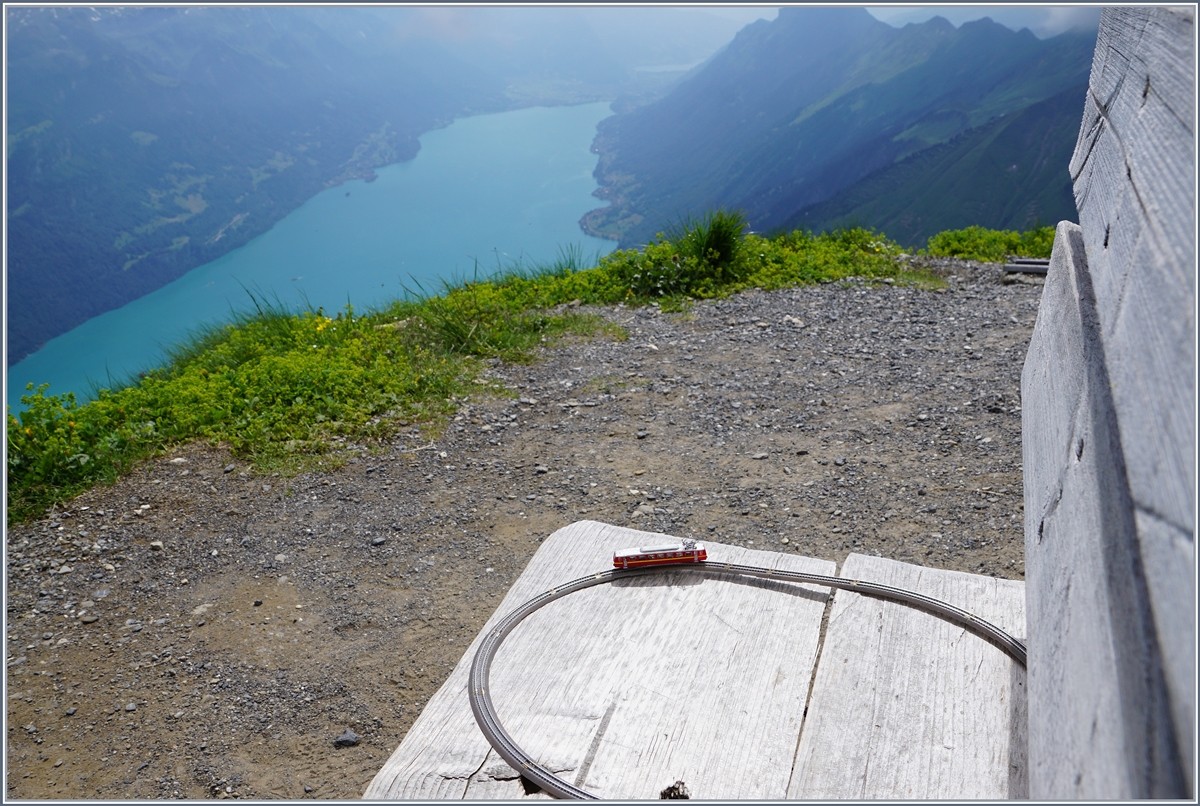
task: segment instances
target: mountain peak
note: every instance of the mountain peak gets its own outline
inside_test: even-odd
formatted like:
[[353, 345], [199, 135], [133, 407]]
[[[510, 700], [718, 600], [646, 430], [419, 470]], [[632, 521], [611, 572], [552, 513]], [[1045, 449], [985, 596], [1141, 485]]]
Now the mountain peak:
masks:
[[941, 16], [934, 16], [923, 24], [934, 30], [949, 32], [956, 30], [955, 26], [947, 19]]

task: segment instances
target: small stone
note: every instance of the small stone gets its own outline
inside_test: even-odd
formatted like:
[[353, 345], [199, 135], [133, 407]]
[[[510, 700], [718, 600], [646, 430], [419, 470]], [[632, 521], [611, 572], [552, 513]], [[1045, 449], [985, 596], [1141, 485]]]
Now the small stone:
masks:
[[260, 599], [256, 599], [253, 603], [253, 607], [258, 607], [262, 605], [263, 601]]
[[274, 556], [275, 561], [280, 562], [286, 562], [287, 559], [287, 555], [283, 553], [279, 553]]
[[382, 545], [386, 542], [386, 538], [382, 537], [377, 537], [371, 540], [371, 546], [378, 546]]
[[769, 454], [764, 452], [760, 452], [754, 454], [751, 458], [755, 460], [763, 460], [768, 458]]
[[789, 544], [790, 540], [786, 537], [785, 537], [781, 539], [781, 543], [785, 545]]
[[337, 747], [348, 747], [357, 745], [362, 738], [348, 727], [345, 732], [334, 739], [334, 745]]
[[123, 707], [126, 712], [132, 712], [136, 710], [136, 703], [130, 702]]
[[312, 787], [306, 784], [303, 788], [305, 792], [306, 793], [310, 793], [314, 791]]
[[535, 468], [535, 473], [540, 474], [544, 474], [549, 472], [549, 468], [544, 465], [537, 465]]
[[173, 464], [186, 464], [188, 460], [184, 458], [180, 457], [175, 457], [168, 461]]
[[158, 551], [163, 550], [163, 545], [162, 541], [151, 541], [150, 546], [151, 550]]
[[846, 459], [843, 455], [839, 455], [835, 457], [834, 462], [836, 466], [844, 466], [846, 463]]
[[236, 469], [236, 465], [234, 463], [230, 463], [223, 468], [223, 473], [228, 473], [232, 472]]
[[67, 709], [66, 708], [65, 714], [68, 716], [73, 716], [77, 711], [76, 707], [72, 707]]
[[645, 438], [650, 435], [648, 431], [638, 431], [636, 434], [636, 438], [640, 440]]
[[663, 789], [660, 793], [659, 799], [690, 799], [690, 793], [684, 781], [680, 780]]

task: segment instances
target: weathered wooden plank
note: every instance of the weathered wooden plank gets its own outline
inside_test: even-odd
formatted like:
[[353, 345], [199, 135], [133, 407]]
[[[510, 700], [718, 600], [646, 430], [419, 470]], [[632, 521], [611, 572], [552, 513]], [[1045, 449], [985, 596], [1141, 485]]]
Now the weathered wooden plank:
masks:
[[1184, 796], [1193, 790], [1192, 750], [1195, 715], [1194, 615], [1195, 387], [1194, 8], [1125, 7], [1104, 9], [1080, 134], [1071, 169], [1081, 227], [1061, 229], [1022, 383], [1026, 497], [1026, 559], [1030, 623], [1031, 787], [1033, 798]]
[[[786, 796], [797, 799], [998, 799], [1027, 797], [1024, 670], [1000, 649], [972, 633], [924, 611], [846, 591], [836, 591], [797, 756], [796, 768]], [[1024, 634], [1024, 583], [922, 567], [880, 558], [851, 554], [838, 575], [913, 590], [959, 606], [1017, 636]]]
[[1132, 492], [1138, 505], [1186, 531], [1193, 531], [1194, 489], [1194, 334], [1195, 252], [1194, 83], [1193, 21], [1187, 9], [1122, 8], [1105, 10], [1083, 124], [1095, 134], [1082, 138], [1072, 162], [1076, 197], [1112, 386]]
[[1029, 744], [1031, 797], [1038, 798], [1126, 798], [1162, 795], [1169, 784], [1178, 785], [1178, 765], [1172, 767], [1172, 735], [1145, 578], [1138, 555], [1134, 511], [1124, 473], [1094, 295], [1079, 226], [1062, 221], [1057, 232], [1052, 261], [1022, 379], [1023, 454], [1025, 478], [1027, 614], [1029, 626]]
[[[685, 780], [694, 798], [781, 798], [786, 791], [815, 656], [828, 589], [761, 580], [714, 579], [676, 572], [587, 589], [557, 601], [526, 619], [508, 638], [493, 663], [491, 694], [501, 721], [522, 747], [563, 777], [605, 798], [652, 798], [676, 780]], [[523, 798], [522, 784], [493, 752], [475, 724], [466, 696], [466, 684], [478, 637], [365, 792], [366, 799]], [[482, 632], [514, 607], [552, 586], [610, 566], [614, 549], [653, 541], [652, 534], [585, 521], [562, 529], [546, 540]], [[833, 574], [834, 563], [708, 543], [709, 559]]]

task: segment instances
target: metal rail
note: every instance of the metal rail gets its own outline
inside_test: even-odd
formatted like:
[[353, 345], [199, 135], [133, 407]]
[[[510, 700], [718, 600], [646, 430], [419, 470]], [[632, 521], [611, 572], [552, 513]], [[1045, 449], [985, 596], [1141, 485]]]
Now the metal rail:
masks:
[[1026, 648], [1021, 642], [994, 625], [957, 607], [918, 593], [875, 583], [786, 570], [761, 568], [730, 563], [702, 562], [673, 564], [635, 569], [616, 569], [597, 573], [560, 585], [533, 598], [506, 616], [486, 635], [473, 660], [468, 685], [470, 706], [483, 734], [501, 757], [520, 774], [554, 797], [585, 800], [599, 799], [594, 795], [559, 778], [522, 750], [505, 730], [494, 709], [490, 694], [490, 669], [495, 655], [504, 639], [523, 619], [552, 601], [588, 587], [665, 571], [688, 571], [713, 575], [728, 574], [819, 585], [887, 599], [928, 611], [966, 628], [997, 645], [1024, 668], [1026, 664]]

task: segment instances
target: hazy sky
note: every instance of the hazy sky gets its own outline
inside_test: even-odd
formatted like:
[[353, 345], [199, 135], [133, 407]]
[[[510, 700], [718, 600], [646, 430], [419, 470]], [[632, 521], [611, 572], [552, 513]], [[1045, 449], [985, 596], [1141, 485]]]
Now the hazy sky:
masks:
[[760, 18], [772, 20], [777, 16], [778, 8], [773, 6], [755, 6], [744, 5], [727, 7], [715, 6], [704, 6], [695, 8], [711, 14], [740, 22], [741, 24], [746, 25]]
[[[878, 19], [898, 27], [911, 22], [923, 22], [935, 16], [942, 16], [957, 26], [966, 22], [987, 17], [1014, 30], [1027, 27], [1040, 38], [1053, 36], [1071, 28], [1080, 27], [1097, 28], [1101, 7], [1067, 6], [1024, 6], [949, 6], [935, 7], [899, 6], [867, 7], [868, 11]], [[710, 6], [703, 9], [709, 13], [748, 24], [759, 18], [774, 19], [778, 11], [777, 7], [761, 6], [720, 7]]]

